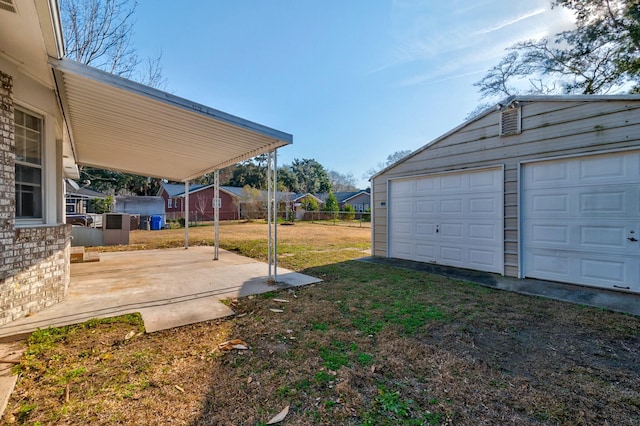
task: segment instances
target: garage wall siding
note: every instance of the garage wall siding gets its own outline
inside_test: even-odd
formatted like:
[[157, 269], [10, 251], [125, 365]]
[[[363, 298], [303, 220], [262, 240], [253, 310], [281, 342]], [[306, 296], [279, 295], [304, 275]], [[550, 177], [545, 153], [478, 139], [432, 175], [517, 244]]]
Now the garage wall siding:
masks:
[[522, 131], [519, 135], [499, 136], [500, 111], [496, 111], [476, 120], [437, 140], [375, 178], [372, 183], [372, 208], [374, 213], [373, 252], [375, 256], [387, 257], [387, 209], [388, 183], [390, 179], [481, 167], [504, 165], [504, 212], [505, 216], [504, 237], [505, 275], [518, 277], [518, 164], [523, 161], [569, 155], [594, 153], [605, 150], [614, 150], [640, 146], [640, 99], [567, 101], [559, 100], [521, 101]]

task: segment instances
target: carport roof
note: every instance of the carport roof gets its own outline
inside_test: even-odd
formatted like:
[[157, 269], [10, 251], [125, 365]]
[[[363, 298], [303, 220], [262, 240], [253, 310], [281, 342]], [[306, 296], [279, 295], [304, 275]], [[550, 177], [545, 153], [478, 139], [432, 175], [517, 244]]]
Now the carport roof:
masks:
[[179, 181], [186, 181], [238, 162], [292, 143], [292, 135], [266, 127], [147, 86], [102, 71], [68, 59], [50, 59], [74, 155], [77, 164]]

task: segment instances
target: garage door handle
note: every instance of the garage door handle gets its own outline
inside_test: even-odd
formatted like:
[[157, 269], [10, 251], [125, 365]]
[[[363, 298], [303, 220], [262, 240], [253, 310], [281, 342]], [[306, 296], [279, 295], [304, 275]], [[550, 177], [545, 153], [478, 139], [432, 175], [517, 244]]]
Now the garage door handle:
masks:
[[632, 242], [637, 242], [638, 240], [636, 238], [632, 237], [628, 237], [627, 239]]

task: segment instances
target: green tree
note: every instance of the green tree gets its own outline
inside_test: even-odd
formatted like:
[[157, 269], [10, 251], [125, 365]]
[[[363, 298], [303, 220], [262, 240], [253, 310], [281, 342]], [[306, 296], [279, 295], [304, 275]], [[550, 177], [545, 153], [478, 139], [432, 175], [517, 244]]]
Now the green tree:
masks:
[[92, 212], [99, 214], [107, 213], [111, 212], [111, 210], [114, 200], [112, 196], [106, 196], [108, 197], [91, 199], [89, 202]]
[[318, 211], [319, 206], [317, 200], [313, 197], [309, 197], [308, 195], [301, 204], [302, 208], [307, 211]]
[[339, 210], [339, 205], [336, 197], [332, 191], [329, 194], [327, 199], [323, 208], [323, 211], [334, 212], [338, 212]]
[[294, 159], [291, 169], [296, 178], [295, 187], [290, 189], [294, 192], [301, 193], [314, 193], [329, 192], [331, 189], [331, 184], [326, 170], [320, 163], [313, 159]]
[[263, 189], [267, 189], [266, 168], [262, 166], [253, 160], [248, 160], [239, 164], [233, 169], [232, 174], [228, 181], [224, 184], [232, 186], [239, 187], [251, 186], [252, 188]]
[[552, 0], [552, 7], [563, 7], [572, 11], [576, 17], [575, 28], [561, 32], [552, 37], [518, 43], [508, 49], [507, 55], [476, 84], [482, 97], [504, 97], [523, 93], [534, 94], [562, 93], [569, 94], [600, 94], [623, 89], [631, 85], [631, 91], [638, 92], [640, 88], [638, 80], [640, 73], [640, 0]]
[[355, 217], [355, 208], [350, 204], [345, 204], [343, 208], [343, 212], [344, 212], [342, 219], [345, 220], [353, 220]]

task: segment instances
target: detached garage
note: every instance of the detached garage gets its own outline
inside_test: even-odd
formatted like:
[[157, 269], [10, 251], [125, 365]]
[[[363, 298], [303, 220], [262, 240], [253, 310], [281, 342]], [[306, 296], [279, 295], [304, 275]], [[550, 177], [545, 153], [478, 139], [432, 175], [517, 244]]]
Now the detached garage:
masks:
[[514, 97], [472, 119], [372, 177], [373, 255], [459, 267], [521, 278], [533, 278], [640, 293], [640, 122], [640, 95], [602, 96]]

